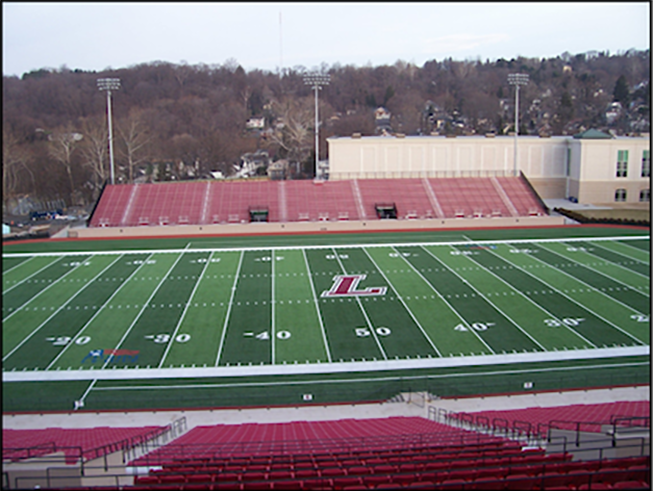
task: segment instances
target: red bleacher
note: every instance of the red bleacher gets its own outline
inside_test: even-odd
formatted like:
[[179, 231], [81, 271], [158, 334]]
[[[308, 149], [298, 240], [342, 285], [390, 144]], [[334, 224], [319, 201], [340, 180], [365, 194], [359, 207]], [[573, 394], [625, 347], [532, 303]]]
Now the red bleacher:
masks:
[[101, 227], [105, 226], [110, 227], [117, 227], [123, 225], [122, 221], [126, 206], [132, 193], [135, 189], [135, 185], [107, 185], [93, 214], [92, 226]]
[[530, 216], [540, 214], [544, 214], [541, 205], [523, 180], [518, 178], [504, 177], [497, 177], [496, 180], [510, 197], [513, 204], [517, 210], [519, 216]]
[[328, 181], [320, 182], [295, 180], [297, 181], [285, 181], [286, 197], [286, 213], [287, 221], [305, 221], [336, 220], [340, 219], [357, 220], [361, 219], [358, 212], [351, 186], [350, 181]]
[[198, 182], [187, 182], [183, 183], [166, 183], [154, 185], [136, 185], [133, 199], [125, 203], [126, 209], [126, 216], [120, 225], [127, 226], [152, 225], [172, 225], [188, 223], [199, 223], [206, 183]]
[[[347, 419], [330, 421], [198, 426], [164, 446], [153, 446], [153, 451], [128, 463], [139, 470], [132, 485], [123, 489], [143, 490], [168, 489], [199, 490], [303, 490], [324, 489], [347, 490], [376, 489], [525, 489], [535, 490], [556, 489], [573, 491], [584, 489], [650, 489], [650, 459], [649, 455], [597, 460], [575, 460], [570, 452], [548, 453], [542, 448], [525, 447], [517, 441], [438, 423], [420, 417], [392, 417], [380, 419]], [[160, 430], [160, 427], [143, 428], [94, 428], [79, 430], [3, 430], [3, 447], [23, 445], [41, 445], [56, 441], [58, 445], [79, 446], [87, 456], [92, 448]], [[609, 414], [612, 418], [622, 413], [639, 415], [641, 403], [620, 404], [602, 408], [619, 412]], [[556, 417], [568, 411], [572, 416], [596, 418], [605, 413], [578, 412], [575, 406], [557, 409]], [[115, 489], [111, 487], [87, 487], [78, 489]], [[114, 444], [114, 451], [126, 448]], [[77, 453], [70, 457], [76, 461]]]
[[526, 448], [514, 441], [455, 428], [416, 417], [393, 417], [382, 419], [261, 424], [223, 425], [197, 427], [167, 446], [131, 463], [152, 468], [149, 474], [136, 477], [134, 489], [157, 489], [168, 486], [186, 489], [274, 490], [279, 489], [334, 489], [338, 490], [418, 488], [431, 489], [581, 489], [586, 486], [596, 489], [611, 489], [622, 481], [645, 490], [650, 484], [650, 456], [572, 462], [572, 455], [567, 453], [548, 454], [540, 448]]
[[163, 430], [163, 427], [153, 426], [146, 427], [124, 428], [97, 427], [86, 429], [68, 429], [56, 428], [16, 430], [12, 429], [3, 429], [2, 433], [3, 443], [3, 459], [15, 461], [23, 459], [41, 456], [60, 451], [65, 454], [67, 463], [74, 463], [81, 458], [85, 460], [101, 456], [104, 453], [116, 451], [123, 444], [132, 444]]
[[[524, 409], [485, 411], [469, 413], [450, 413], [448, 417], [472, 423], [478, 426], [487, 426], [515, 428], [519, 427], [524, 428], [529, 427], [531, 433], [537, 432], [544, 437], [552, 425], [559, 429], [567, 429], [576, 431], [597, 432], [601, 431], [603, 425], [614, 424], [617, 420], [631, 418], [646, 418], [650, 416], [650, 401], [624, 401], [619, 402], [598, 404], [579, 404], [560, 407], [533, 407]], [[636, 419], [634, 424], [639, 423]]]
[[[483, 217], [500, 216], [509, 217], [514, 215], [510, 207], [511, 195], [507, 192], [508, 204], [493, 184], [491, 178], [449, 178], [447, 179], [432, 179], [428, 180], [442, 208], [444, 214], [446, 218]], [[522, 181], [517, 178], [508, 178], [518, 182], [516, 188], [525, 187]]]
[[403, 219], [430, 218], [434, 217], [434, 211], [421, 179], [371, 179], [357, 181], [360, 190], [365, 211], [368, 217], [376, 217], [375, 203], [395, 203], [397, 208], [397, 217]]
[[90, 221], [90, 227], [228, 223], [250, 222], [249, 209], [268, 209], [268, 221], [371, 220], [377, 219], [375, 205], [379, 203], [395, 203], [399, 219], [428, 218], [445, 218], [546, 215], [546, 212], [525, 181], [517, 177], [494, 178], [390, 179], [315, 182], [311, 181], [235, 181], [203, 182], [199, 181], [132, 185], [107, 185]]
[[278, 181], [237, 181], [235, 182], [215, 182], [211, 183], [210, 195], [205, 223], [241, 223], [250, 221], [249, 210], [253, 208], [267, 208], [269, 221], [279, 221]]

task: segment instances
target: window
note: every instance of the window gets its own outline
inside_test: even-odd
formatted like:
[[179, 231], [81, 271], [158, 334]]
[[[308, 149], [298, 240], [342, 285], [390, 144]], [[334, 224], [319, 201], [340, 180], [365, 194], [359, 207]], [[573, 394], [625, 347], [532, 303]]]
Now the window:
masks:
[[617, 168], [616, 175], [617, 178], [622, 177], [627, 177], [628, 155], [628, 150], [618, 150]]
[[650, 189], [645, 189], [640, 191], [640, 195], [639, 200], [641, 202], [650, 202]]
[[650, 150], [645, 150], [643, 151], [642, 162], [641, 173], [641, 177], [650, 177]]
[[615, 201], [620, 202], [625, 202], [626, 200], [627, 192], [626, 194], [626, 189], [620, 188], [615, 191]]

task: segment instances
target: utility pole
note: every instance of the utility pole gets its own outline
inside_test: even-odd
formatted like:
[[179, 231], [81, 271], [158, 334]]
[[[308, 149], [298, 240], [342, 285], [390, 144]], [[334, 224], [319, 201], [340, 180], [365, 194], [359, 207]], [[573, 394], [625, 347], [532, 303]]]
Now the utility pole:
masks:
[[120, 90], [120, 78], [105, 78], [101, 79], [97, 79], [98, 90], [107, 92], [107, 107], [108, 129], [109, 154], [110, 158], [110, 169], [111, 185], [115, 184], [114, 165], [113, 143], [112, 126], [111, 94], [111, 90]]
[[319, 131], [318, 124], [319, 126], [318, 115], [318, 91], [321, 90], [321, 86], [330, 84], [330, 75], [326, 74], [313, 73], [304, 75], [304, 82], [306, 85], [310, 85], [315, 92], [315, 176], [317, 179], [319, 164]]
[[519, 90], [521, 85], [526, 85], [529, 80], [529, 74], [508, 74], [508, 84], [516, 86], [515, 99], [515, 118], [514, 163], [514, 175], [518, 176], [518, 151], [517, 147], [519, 128]]

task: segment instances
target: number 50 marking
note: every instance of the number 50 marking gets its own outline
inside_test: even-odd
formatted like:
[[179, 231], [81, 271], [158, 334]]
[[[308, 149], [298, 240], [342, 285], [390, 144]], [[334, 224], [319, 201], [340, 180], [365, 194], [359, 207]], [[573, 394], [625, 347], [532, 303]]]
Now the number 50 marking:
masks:
[[[366, 337], [371, 334], [370, 330], [366, 327], [362, 327], [358, 328], [354, 328], [355, 332], [358, 337]], [[381, 336], [387, 336], [391, 334], [391, 330], [386, 327], [379, 327], [375, 329], [376, 333]]]

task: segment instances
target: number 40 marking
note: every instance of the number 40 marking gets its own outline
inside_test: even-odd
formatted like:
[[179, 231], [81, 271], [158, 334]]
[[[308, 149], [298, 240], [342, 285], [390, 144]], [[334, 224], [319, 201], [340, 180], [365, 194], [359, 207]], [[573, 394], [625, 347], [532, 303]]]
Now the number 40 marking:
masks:
[[[485, 331], [490, 327], [494, 326], [496, 324], [492, 322], [487, 323], [477, 322], [470, 324], [471, 328], [477, 331]], [[462, 323], [455, 326], [453, 330], [464, 332], [470, 330]]]

